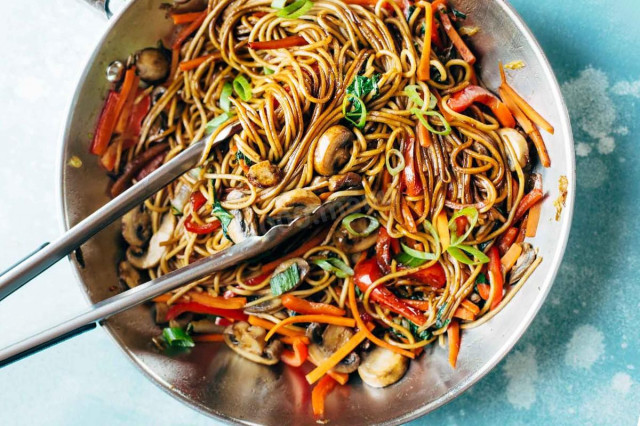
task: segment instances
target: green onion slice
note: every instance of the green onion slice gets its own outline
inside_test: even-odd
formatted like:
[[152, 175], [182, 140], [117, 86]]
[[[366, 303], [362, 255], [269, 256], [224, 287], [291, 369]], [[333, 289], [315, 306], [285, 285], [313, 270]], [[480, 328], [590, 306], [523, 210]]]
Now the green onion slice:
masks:
[[272, 69], [265, 67], [263, 69], [265, 75], [271, 75], [275, 73], [276, 72]]
[[231, 106], [230, 97], [233, 91], [233, 87], [231, 83], [230, 82], [226, 82], [223, 86], [220, 97], [220, 106], [223, 111], [228, 112], [229, 112]]
[[432, 223], [427, 220], [423, 221], [423, 225], [426, 231], [430, 233], [430, 234], [434, 240], [434, 244], [436, 248], [436, 252], [434, 254], [436, 259], [440, 257], [441, 253], [441, 248], [440, 239], [438, 233]]
[[[411, 111], [428, 130], [433, 133], [440, 135], [448, 135], [451, 133], [451, 129], [450, 125], [440, 112], [430, 110], [426, 111], [421, 110], [416, 108], [412, 108]], [[445, 129], [441, 131], [437, 130], [433, 128], [425, 117], [426, 116], [434, 116], [438, 118]]]
[[[385, 161], [388, 172], [393, 176], [395, 176], [402, 171], [405, 167], [405, 162], [403, 154], [397, 149], [391, 149], [386, 152], [386, 157]], [[390, 159], [391, 155], [397, 156], [398, 160], [396, 167], [391, 167], [390, 163]]]
[[415, 258], [417, 258], [423, 260], [434, 260], [437, 258], [434, 253], [429, 253], [416, 250], [409, 247], [403, 243], [401, 243], [401, 246], [404, 252], [410, 255]]
[[444, 313], [447, 307], [447, 303], [444, 303], [438, 310], [437, 312], [436, 319], [434, 326], [438, 329], [445, 327], [449, 324], [450, 320], [451, 319], [448, 319], [443, 322], [442, 320], [442, 316]]
[[296, 19], [303, 15], [313, 7], [313, 2], [309, 0], [298, 0], [283, 8], [278, 12], [277, 11], [277, 16], [282, 18], [289, 19]]
[[[367, 109], [365, 103], [358, 97], [352, 94], [347, 94], [344, 99], [342, 107], [342, 111], [345, 118], [347, 120], [357, 127], [359, 128], [363, 128], [366, 122]], [[348, 111], [349, 107], [352, 110]], [[350, 103], [353, 102], [353, 105]]]
[[163, 335], [164, 339], [169, 346], [186, 348], [196, 346], [193, 340], [182, 328], [176, 327], [169, 328], [163, 328]]
[[[454, 213], [451, 218], [448, 224], [448, 227], [451, 232], [451, 241], [449, 245], [456, 246], [463, 242], [471, 233], [473, 229], [477, 223], [479, 214], [477, 209], [473, 207], [466, 207]], [[462, 216], [466, 216], [469, 223], [466, 232], [462, 236], [458, 236], [457, 227], [455, 219]]]
[[244, 101], [249, 101], [252, 97], [252, 88], [251, 84], [244, 75], [238, 75], [233, 81], [233, 88], [237, 95]]
[[205, 134], [208, 135], [212, 133], [221, 125], [227, 121], [232, 117], [233, 117], [233, 113], [231, 112], [226, 112], [216, 117], [210, 121], [206, 124]]
[[271, 7], [275, 9], [280, 9], [284, 8], [285, 5], [287, 0], [273, 0], [272, 4], [271, 2]]
[[[467, 265], [475, 265], [487, 263], [489, 262], [489, 258], [481, 251], [471, 246], [465, 245], [449, 246], [447, 252], [452, 256], [458, 261]], [[476, 260], [470, 259], [465, 253], [465, 252], [473, 256]]]
[[[379, 227], [379, 221], [375, 217], [368, 215], [360, 213], [354, 213], [347, 216], [342, 220], [342, 224], [347, 230], [352, 235], [361, 237], [370, 235], [373, 232]], [[361, 232], [357, 232], [351, 227], [351, 223], [356, 220], [361, 218], [365, 218], [369, 220], [369, 224], [365, 230]]]
[[316, 259], [312, 261], [315, 264], [322, 268], [323, 270], [334, 273], [337, 277], [341, 278], [345, 278], [348, 276], [353, 276], [355, 271], [338, 258], [328, 258], [326, 259]]
[[[419, 92], [422, 92], [422, 88], [418, 85], [407, 85], [404, 90], [407, 95], [412, 102], [421, 108], [425, 107], [424, 106], [424, 102], [423, 98]], [[429, 98], [429, 103], [427, 107], [428, 110], [431, 110], [435, 108], [437, 104], [437, 100], [434, 95], [427, 91]]]
[[293, 263], [292, 265], [285, 270], [271, 277], [270, 282], [271, 291], [273, 295], [278, 296], [283, 294], [295, 288], [300, 280], [300, 271], [297, 263]]

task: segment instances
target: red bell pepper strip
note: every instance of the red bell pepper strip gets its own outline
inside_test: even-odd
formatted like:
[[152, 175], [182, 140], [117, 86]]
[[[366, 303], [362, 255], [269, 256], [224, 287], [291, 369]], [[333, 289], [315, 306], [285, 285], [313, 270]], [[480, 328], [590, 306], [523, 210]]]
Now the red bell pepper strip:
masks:
[[313, 412], [316, 417], [323, 417], [325, 409], [325, 400], [327, 396], [335, 387], [337, 383], [331, 376], [325, 374], [312, 391], [312, 404]]
[[254, 286], [259, 284], [265, 281], [271, 274], [271, 272], [267, 272], [269, 273], [264, 273], [254, 277], [250, 278], [245, 281], [245, 285], [250, 286]]
[[538, 188], [535, 188], [532, 190], [522, 198], [516, 210], [514, 217], [514, 222], [518, 221], [526, 212], [543, 198], [543, 194], [542, 190]]
[[124, 142], [125, 144], [122, 148], [127, 149], [135, 145], [138, 141], [142, 125], [142, 122], [149, 112], [151, 104], [151, 97], [148, 95], [142, 98], [138, 103], [134, 104], [129, 117], [128, 118], [126, 128], [123, 133]]
[[423, 190], [421, 181], [417, 173], [417, 166], [415, 156], [415, 140], [412, 136], [404, 140], [403, 152], [405, 164], [405, 166], [402, 172], [402, 179], [406, 193], [410, 196], [417, 196], [421, 195]]
[[137, 75], [134, 75], [134, 80], [132, 84], [132, 88], [127, 95], [123, 105], [122, 110], [119, 116], [114, 129], [113, 133], [118, 134], [124, 133], [127, 128], [128, 123], [134, 107], [134, 102], [138, 94], [139, 90], [134, 89], [138, 87], [140, 79]]
[[303, 343], [302, 339], [295, 339], [292, 345], [294, 351], [287, 350], [283, 350], [280, 357], [281, 361], [290, 366], [294, 367], [298, 367], [302, 366], [307, 359], [308, 355], [308, 350], [307, 345]]
[[194, 20], [177, 35], [176, 39], [172, 45], [172, 49], [179, 49], [183, 42], [202, 25], [208, 14], [208, 10], [204, 10], [206, 11], [201, 12], [199, 17]]
[[466, 231], [468, 224], [468, 220], [466, 216], [460, 216], [455, 219], [456, 227], [456, 234], [460, 236], [464, 234]]
[[437, 263], [427, 268], [420, 270], [416, 272], [409, 275], [409, 277], [414, 279], [422, 283], [430, 286], [434, 288], [441, 288], [445, 286], [446, 282], [446, 275], [442, 266], [438, 263]]
[[[185, 229], [190, 232], [200, 235], [208, 234], [218, 229], [221, 225], [220, 221], [211, 222], [203, 225], [200, 225], [194, 222], [193, 221], [191, 213], [186, 219], [184, 223]], [[193, 211], [197, 211], [206, 203], [207, 199], [199, 191], [191, 194], [190, 200], [191, 200]]]
[[493, 281], [493, 285], [496, 289], [494, 297], [491, 306], [491, 310], [495, 309], [500, 303], [503, 297], [503, 290], [504, 282], [501, 267], [501, 261], [499, 251], [496, 246], [492, 246], [488, 253], [489, 261], [488, 267]]
[[[416, 309], [403, 302], [384, 286], [378, 286], [371, 292], [370, 296], [373, 301], [408, 319], [414, 323], [420, 326], [425, 324], [426, 318]], [[354, 282], [363, 293], [376, 281], [381, 278], [383, 274], [375, 258], [370, 258], [359, 262], [355, 267]]]
[[169, 143], [167, 142], [157, 144], [153, 145], [145, 151], [142, 152], [126, 165], [121, 176], [116, 181], [111, 188], [111, 196], [114, 198], [130, 186], [131, 180], [137, 173], [155, 157], [161, 153], [169, 149]]
[[194, 302], [187, 302], [185, 303], [179, 303], [171, 306], [166, 315], [166, 322], [174, 319], [183, 313], [188, 312], [218, 316], [239, 321], [248, 321], [248, 316], [242, 310], [236, 309], [224, 309], [211, 307]]
[[518, 235], [519, 231], [517, 227], [512, 226], [503, 234], [498, 238], [497, 244], [500, 254], [503, 255], [511, 246], [515, 241]]
[[299, 35], [290, 36], [277, 40], [251, 42], [247, 43], [249, 48], [255, 50], [267, 50], [285, 48], [301, 46], [304, 46], [309, 44], [307, 40], [303, 37]]
[[338, 307], [324, 303], [310, 302], [304, 299], [296, 297], [290, 294], [286, 294], [281, 297], [282, 304], [284, 307], [300, 314], [313, 315], [326, 315], [339, 316], [341, 317], [345, 315], [345, 311]]
[[400, 244], [398, 239], [390, 237], [386, 229], [382, 225], [379, 229], [375, 248], [377, 265], [386, 273], [389, 273], [393, 255], [400, 253]]
[[468, 108], [474, 103], [480, 103], [489, 107], [502, 126], [511, 128], [515, 127], [515, 121], [507, 106], [494, 95], [487, 90], [477, 85], [470, 85], [457, 92], [449, 99], [447, 103], [450, 108], [456, 112], [460, 113]]

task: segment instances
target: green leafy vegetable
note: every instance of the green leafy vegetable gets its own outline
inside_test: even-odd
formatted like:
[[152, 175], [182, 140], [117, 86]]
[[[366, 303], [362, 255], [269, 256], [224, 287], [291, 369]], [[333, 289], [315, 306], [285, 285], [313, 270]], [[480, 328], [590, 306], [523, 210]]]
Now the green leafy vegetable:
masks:
[[295, 19], [303, 15], [313, 7], [313, 2], [309, 0], [298, 0], [283, 8], [277, 12], [277, 16], [282, 18], [289, 19]]
[[488, 282], [487, 278], [485, 274], [481, 272], [478, 275], [476, 278], [476, 284], [488, 284]]
[[228, 227], [230, 223], [234, 216], [232, 215], [223, 208], [218, 200], [215, 200], [212, 211], [212, 215], [218, 218], [221, 223], [222, 229], [225, 236], [229, 239], [227, 232], [228, 231]]
[[366, 122], [367, 109], [363, 99], [371, 93], [372, 100], [379, 95], [379, 91], [378, 82], [380, 78], [380, 74], [374, 74], [370, 77], [357, 75], [352, 82], [347, 88], [346, 95], [343, 101], [342, 109], [345, 119], [354, 125], [359, 128], [363, 128]]
[[447, 303], [444, 303], [438, 310], [437, 312], [435, 326], [438, 329], [445, 327], [449, 324], [450, 320], [448, 319], [443, 322], [442, 320], [442, 316], [444, 313], [447, 307]]
[[334, 273], [337, 277], [341, 278], [345, 278], [348, 276], [353, 276], [354, 274], [353, 269], [346, 265], [341, 259], [337, 258], [329, 258], [325, 259], [316, 259], [312, 262], [317, 265], [326, 271]]
[[378, 82], [380, 78], [380, 74], [374, 74], [370, 77], [363, 76], [358, 74], [347, 88], [347, 93], [359, 98], [363, 98], [372, 93], [372, 98], [379, 96], [379, 91]]
[[230, 82], [226, 82], [223, 86], [220, 97], [220, 106], [222, 110], [228, 113], [231, 107], [230, 97], [233, 91], [233, 87], [231, 83]]
[[163, 328], [163, 337], [165, 341], [169, 346], [183, 348], [196, 346], [193, 340], [182, 328], [176, 327], [169, 328]]
[[[347, 216], [342, 220], [342, 224], [347, 230], [352, 235], [361, 237], [370, 235], [374, 231], [379, 228], [379, 221], [375, 217], [368, 215], [360, 213], [354, 213]], [[365, 218], [369, 220], [369, 223], [367, 227], [364, 231], [360, 232], [355, 231], [350, 224], [355, 220]]]
[[252, 97], [252, 88], [251, 84], [244, 75], [240, 74], [233, 81], [233, 88], [236, 94], [245, 102], [249, 101]]
[[235, 155], [237, 160], [240, 161], [240, 160], [244, 160], [246, 165], [249, 166], [253, 165], [254, 163], [252, 160], [239, 150], [238, 150]]
[[[431, 132], [440, 135], [448, 135], [451, 133], [451, 129], [450, 125], [446, 119], [439, 112], [430, 110], [424, 111], [416, 108], [412, 108], [411, 111], [426, 128]], [[438, 118], [441, 124], [445, 128], [442, 131], [434, 129], [429, 122], [424, 116], [433, 116]]]
[[412, 256], [409, 254], [405, 252], [401, 252], [396, 256], [396, 260], [401, 264], [408, 267], [412, 267], [411, 268], [420, 266], [426, 262], [425, 260]]
[[[415, 324], [404, 318], [402, 318], [399, 325], [400, 325], [409, 330], [414, 337], [418, 340], [429, 340], [432, 336], [431, 332], [427, 330], [419, 331], [419, 327]], [[404, 335], [393, 328], [389, 330], [395, 335], [400, 338], [405, 338]]]
[[297, 263], [293, 263], [292, 265], [285, 270], [271, 277], [270, 282], [271, 291], [273, 295], [278, 296], [283, 294], [293, 289], [298, 283], [300, 279], [300, 271]]
[[208, 135], [212, 133], [221, 125], [227, 121], [232, 117], [233, 117], [233, 113], [229, 112], [226, 112], [216, 117], [207, 123], [205, 131], [205, 134]]

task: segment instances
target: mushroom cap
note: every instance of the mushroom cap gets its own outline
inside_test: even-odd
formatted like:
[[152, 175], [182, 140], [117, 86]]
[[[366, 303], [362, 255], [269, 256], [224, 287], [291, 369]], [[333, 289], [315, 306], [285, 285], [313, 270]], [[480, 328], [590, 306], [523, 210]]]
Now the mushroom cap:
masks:
[[[352, 329], [345, 327], [332, 325], [328, 325], [322, 334], [322, 339], [321, 343], [316, 343], [314, 338], [314, 343], [310, 344], [308, 348], [309, 357], [316, 363], [320, 363], [329, 357], [348, 342], [354, 333]], [[360, 358], [357, 353], [352, 352], [333, 368], [334, 371], [348, 374], [356, 370], [360, 363]]]
[[164, 215], [158, 231], [152, 237], [146, 250], [140, 247], [134, 246], [130, 246], [126, 253], [127, 260], [135, 267], [139, 269], [146, 269], [156, 267], [167, 248], [160, 244], [166, 241], [172, 236], [175, 224], [175, 217], [170, 213]]
[[513, 152], [507, 148], [507, 156], [510, 170], [515, 172], [515, 162], [519, 163], [520, 167], [525, 167], [529, 161], [529, 149], [527, 141], [522, 134], [515, 129], [511, 128], [503, 128], [498, 130], [500, 137], [504, 140], [513, 148]]
[[251, 184], [260, 188], [266, 188], [277, 185], [282, 180], [282, 172], [279, 167], [266, 160], [252, 165], [247, 173], [247, 177]]
[[319, 197], [310, 190], [299, 188], [281, 194], [275, 198], [274, 207], [270, 214], [271, 218], [287, 218], [294, 219], [300, 216], [303, 216], [312, 212], [321, 205], [321, 201]]
[[377, 238], [377, 232], [373, 232], [371, 235], [361, 237], [350, 234], [348, 230], [342, 226], [333, 233], [332, 240], [333, 244], [347, 254], [359, 253], [366, 250], [375, 245]]
[[121, 228], [123, 237], [128, 244], [134, 246], [144, 246], [151, 236], [151, 220], [150, 215], [139, 206], [129, 211], [122, 217]]
[[343, 166], [347, 163], [351, 155], [350, 145], [355, 138], [354, 134], [347, 127], [340, 125], [335, 125], [330, 127], [320, 136], [315, 149], [313, 162], [314, 168], [319, 175], [330, 176], [338, 173]]
[[124, 260], [119, 263], [118, 269], [119, 275], [119, 279], [125, 283], [127, 287], [131, 288], [135, 287], [141, 283], [141, 276], [138, 270], [133, 267], [130, 262]]
[[403, 377], [408, 367], [408, 358], [382, 347], [376, 347], [371, 351], [363, 355], [363, 360], [358, 368], [358, 372], [363, 381], [370, 386], [378, 388], [382, 388], [397, 382]]
[[243, 357], [257, 363], [267, 365], [273, 365], [278, 363], [280, 354], [282, 350], [282, 343], [276, 339], [267, 345], [264, 339], [266, 335], [266, 330], [261, 327], [251, 325], [245, 321], [240, 321], [228, 326], [225, 330], [224, 338], [226, 345]]
[[138, 76], [147, 83], [151, 84], [160, 83], [167, 78], [170, 70], [170, 59], [163, 49], [153, 47], [149, 47], [138, 51], [135, 55], [136, 68]]

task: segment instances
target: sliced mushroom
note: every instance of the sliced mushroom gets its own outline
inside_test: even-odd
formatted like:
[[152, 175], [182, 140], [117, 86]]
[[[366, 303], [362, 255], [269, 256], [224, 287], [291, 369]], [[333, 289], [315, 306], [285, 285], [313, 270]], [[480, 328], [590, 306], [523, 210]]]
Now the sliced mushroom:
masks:
[[[313, 362], [317, 364], [322, 362], [347, 343], [347, 342], [354, 334], [352, 329], [345, 327], [332, 325], [328, 325], [322, 334], [322, 339], [321, 343], [312, 343], [308, 348], [309, 356]], [[349, 374], [357, 369], [360, 363], [360, 358], [357, 353], [352, 352], [344, 358], [332, 369], [337, 372]]]
[[262, 302], [244, 309], [245, 314], [257, 314], [274, 313], [282, 309], [282, 303], [280, 298], [274, 298]]
[[134, 246], [130, 246], [126, 254], [127, 260], [135, 267], [139, 269], [148, 269], [156, 266], [167, 249], [160, 244], [166, 241], [172, 236], [175, 224], [175, 219], [173, 215], [169, 213], [164, 215], [158, 231], [152, 236], [148, 246], [146, 249]]
[[170, 57], [164, 49], [160, 48], [149, 47], [136, 52], [135, 56], [136, 70], [139, 77], [146, 82], [150, 84], [162, 83], [168, 76], [170, 69]]
[[304, 280], [306, 276], [310, 271], [310, 267], [308, 263], [305, 259], [301, 258], [292, 258], [281, 263], [274, 271], [271, 279], [290, 268], [292, 265], [296, 264], [298, 268], [299, 276], [299, 280], [286, 291], [291, 291], [298, 287]]
[[124, 282], [129, 288], [137, 287], [141, 282], [141, 275], [128, 261], [124, 260], [119, 263], [118, 271], [120, 280]]
[[[234, 217], [230, 222], [227, 229], [227, 234], [232, 241], [237, 244], [252, 236], [258, 235], [257, 220], [255, 213], [251, 207], [247, 207], [241, 210], [231, 210], [230, 212]], [[227, 195], [226, 200], [231, 201], [237, 200], [246, 196], [241, 190], [233, 190]]]
[[240, 355], [254, 362], [267, 365], [273, 365], [278, 363], [282, 348], [281, 342], [277, 340], [272, 341], [267, 347], [264, 337], [266, 336], [266, 329], [251, 325], [245, 321], [241, 321], [229, 326], [225, 329], [225, 343], [233, 350]]
[[177, 13], [198, 12], [204, 10], [207, 2], [204, 0], [174, 0], [173, 3], [172, 12]]
[[355, 138], [354, 134], [347, 128], [341, 125], [334, 125], [326, 130], [320, 137], [316, 146], [314, 153], [314, 168], [319, 175], [330, 176], [336, 174], [348, 161], [351, 155], [351, 151], [350, 146]]
[[370, 386], [378, 388], [382, 388], [397, 382], [403, 377], [408, 367], [408, 358], [382, 347], [376, 347], [371, 351], [363, 355], [363, 360], [358, 368], [358, 372], [363, 381]]
[[299, 188], [284, 193], [276, 197], [275, 200], [274, 208], [270, 214], [271, 218], [294, 218], [305, 215], [312, 212], [321, 205], [321, 201], [319, 197], [309, 190]]
[[189, 322], [189, 327], [193, 332], [197, 333], [201, 333], [212, 334], [212, 333], [219, 334], [225, 332], [225, 327], [217, 324], [213, 321], [209, 319], [203, 319]]
[[[346, 228], [340, 227], [333, 234], [332, 238], [333, 244], [347, 254], [359, 253], [366, 250], [375, 245], [377, 238], [377, 233], [375, 232], [368, 236], [362, 237], [352, 235]], [[360, 231], [357, 228], [357, 221], [353, 221], [351, 225], [356, 231]]]
[[362, 180], [361, 176], [356, 173], [352, 172], [347, 172], [349, 173], [338, 175], [332, 176], [329, 180], [329, 184], [328, 189], [331, 191], [337, 191], [351, 188], [360, 187], [362, 184]]
[[136, 207], [124, 215], [122, 219], [122, 234], [127, 243], [134, 246], [144, 246], [151, 236], [151, 219], [149, 214], [140, 207]]
[[283, 174], [279, 167], [267, 161], [262, 161], [251, 166], [247, 174], [248, 180], [254, 185], [260, 188], [266, 188], [277, 185], [281, 180]]
[[519, 281], [524, 275], [527, 270], [536, 259], [536, 254], [534, 249], [532, 245], [528, 243], [522, 243], [522, 252], [519, 257], [511, 271], [509, 277], [509, 284], [511, 285]]
[[311, 343], [320, 344], [322, 343], [322, 335], [324, 328], [323, 324], [317, 323], [310, 323], [305, 332], [306, 336], [310, 339]]
[[166, 316], [169, 310], [169, 306], [165, 303], [155, 303], [155, 322], [158, 324], [163, 324], [167, 322], [166, 320]]
[[[529, 148], [526, 140], [522, 134], [516, 130], [511, 128], [505, 128], [498, 130], [498, 132], [502, 139], [507, 141], [507, 143], [513, 148], [513, 155], [511, 149], [507, 149], [509, 167], [511, 171], [515, 171], [515, 163], [518, 162], [521, 167], [525, 167], [529, 161]], [[515, 158], [512, 157], [515, 153]]]

